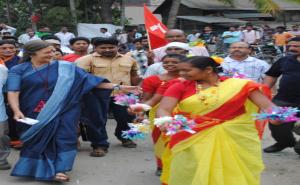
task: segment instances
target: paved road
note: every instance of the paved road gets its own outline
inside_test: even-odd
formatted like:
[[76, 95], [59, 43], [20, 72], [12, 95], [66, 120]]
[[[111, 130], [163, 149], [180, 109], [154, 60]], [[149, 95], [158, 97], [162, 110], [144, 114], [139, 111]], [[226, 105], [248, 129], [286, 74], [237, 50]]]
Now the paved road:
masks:
[[[114, 121], [110, 121], [108, 125], [110, 136], [111, 147], [107, 156], [102, 158], [95, 158], [89, 157], [90, 148], [88, 143], [83, 143], [75, 164], [73, 172], [70, 174], [72, 179], [67, 185], [147, 185], [159, 185], [159, 179], [154, 174], [155, 168], [150, 139], [138, 142], [139, 146], [135, 149], [129, 149], [123, 148], [113, 136]], [[300, 185], [300, 159], [290, 148], [280, 153], [263, 155], [266, 165], [266, 169], [262, 177], [262, 185]], [[28, 179], [18, 178], [9, 176], [9, 171], [0, 171], [0, 185], [39, 185], [60, 184], [58, 183], [49, 183], [32, 181]], [[266, 146], [272, 143], [268, 132], [267, 132], [263, 141], [263, 145]], [[13, 151], [9, 159], [10, 162], [15, 161], [18, 155], [18, 151]]]

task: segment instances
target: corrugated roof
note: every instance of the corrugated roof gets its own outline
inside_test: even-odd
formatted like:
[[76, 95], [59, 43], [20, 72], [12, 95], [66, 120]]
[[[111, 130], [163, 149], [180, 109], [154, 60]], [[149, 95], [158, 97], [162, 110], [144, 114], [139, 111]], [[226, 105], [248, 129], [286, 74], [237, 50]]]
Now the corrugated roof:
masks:
[[[210, 10], [216, 10], [220, 9], [225, 10], [256, 10], [256, 8], [254, 4], [248, 0], [233, 0], [235, 1], [234, 6], [226, 5], [223, 4], [225, 3], [220, 2], [217, 0], [182, 0], [182, 4], [190, 8], [194, 8]], [[296, 3], [290, 2], [287, 0], [274, 0], [279, 6], [282, 10], [300, 10], [300, 3]]]
[[229, 14], [224, 14], [224, 17], [229, 18], [235, 19], [240, 18], [259, 18], [272, 17], [272, 15], [271, 14], [255, 13], [227, 13]]
[[222, 17], [212, 16], [177, 16], [177, 18], [183, 19], [196, 21], [200, 22], [209, 23], [207, 24], [220, 23], [244, 23], [247, 21], [244, 21], [236, 19], [231, 19]]

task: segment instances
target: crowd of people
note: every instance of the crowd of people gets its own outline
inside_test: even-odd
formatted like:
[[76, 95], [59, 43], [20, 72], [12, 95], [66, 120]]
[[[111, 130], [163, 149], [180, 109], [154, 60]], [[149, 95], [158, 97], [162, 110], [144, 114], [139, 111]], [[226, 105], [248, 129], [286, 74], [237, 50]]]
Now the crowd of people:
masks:
[[[119, 30], [110, 34], [106, 28], [101, 28], [98, 35], [91, 39], [76, 36], [64, 26], [59, 33], [52, 34], [49, 28], [44, 27], [35, 32], [29, 27], [25, 33], [16, 38], [14, 28], [1, 24], [2, 41], [0, 39], [0, 171], [12, 168], [7, 159], [11, 148], [21, 149], [19, 160], [13, 162], [12, 176], [29, 177], [39, 180], [69, 181], [68, 173], [72, 169], [80, 142], [79, 137], [91, 143], [91, 157], [103, 157], [109, 153], [108, 135], [106, 129], [106, 123], [110, 113], [117, 124], [114, 134], [124, 148], [134, 148], [138, 145], [132, 140], [122, 136], [123, 132], [129, 129], [128, 123], [132, 123], [136, 118], [135, 110], [114, 103], [114, 97], [121, 93], [129, 93], [140, 94], [141, 102], [149, 105], [153, 108], [147, 113], [151, 123], [157, 118], [181, 114], [196, 121], [197, 126], [193, 128], [194, 134], [182, 131], [170, 136], [164, 135], [164, 128], [153, 127], [151, 135], [153, 142], [157, 168], [156, 173], [161, 179], [162, 184], [169, 185], [223, 184], [228, 185], [260, 185], [260, 176], [264, 167], [261, 152], [261, 140], [265, 122], [258, 122], [253, 119], [252, 114], [268, 110], [275, 106], [300, 107], [300, 32], [296, 26], [289, 32], [285, 32], [285, 27], [278, 27], [276, 34], [267, 26], [260, 32], [248, 23], [242, 30], [232, 26], [220, 36], [213, 31], [211, 26], [206, 26], [201, 34], [196, 31], [189, 35], [178, 29], [170, 29], [165, 33], [166, 45], [155, 49], [150, 48], [148, 37], [133, 29], [126, 34]], [[279, 152], [291, 146], [300, 156], [300, 142], [296, 140], [293, 134], [295, 122], [283, 123], [269, 119], [269, 127], [276, 144], [263, 149], [267, 153]], [[263, 39], [267, 39], [288, 53], [272, 65], [253, 56], [251, 45], [260, 43]], [[227, 54], [222, 63], [211, 56], [216, 50], [216, 44], [221, 37]], [[28, 125], [19, 120], [29, 118], [38, 120], [38, 124]], [[234, 71], [244, 78], [233, 78], [226, 75]], [[200, 40], [205, 42], [205, 45], [191, 44]], [[278, 90], [273, 89], [274, 85], [278, 83]]]
[[203, 31], [199, 32], [198, 30], [194, 30], [187, 38], [190, 43], [198, 39], [205, 41], [211, 53], [217, 52], [218, 42], [221, 41], [221, 47], [224, 52], [229, 48], [230, 44], [241, 41], [250, 44], [253, 48], [259, 44], [268, 44], [272, 43], [276, 47], [282, 52], [286, 52], [286, 47], [287, 41], [291, 38], [295, 36], [300, 36], [300, 30], [298, 25], [292, 26], [289, 32], [286, 27], [280, 26], [273, 28], [267, 25], [260, 27], [256, 27], [249, 23], [244, 26], [230, 26], [228, 31], [224, 31], [221, 35], [216, 33], [211, 26], [204, 27]]

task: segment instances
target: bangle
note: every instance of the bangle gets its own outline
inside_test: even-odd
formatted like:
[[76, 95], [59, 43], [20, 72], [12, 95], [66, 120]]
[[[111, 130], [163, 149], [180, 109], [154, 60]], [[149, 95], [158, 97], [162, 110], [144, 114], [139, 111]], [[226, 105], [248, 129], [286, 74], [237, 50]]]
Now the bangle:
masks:
[[121, 90], [121, 86], [119, 84], [115, 84], [114, 86], [113, 84], [113, 90], [117, 90], [115, 91]]

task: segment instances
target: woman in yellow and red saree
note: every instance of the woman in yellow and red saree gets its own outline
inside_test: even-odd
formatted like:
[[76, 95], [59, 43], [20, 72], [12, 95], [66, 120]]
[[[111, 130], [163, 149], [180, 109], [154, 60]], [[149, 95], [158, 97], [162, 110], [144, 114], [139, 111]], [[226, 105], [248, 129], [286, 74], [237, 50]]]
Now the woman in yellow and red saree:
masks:
[[218, 64], [212, 59], [208, 57], [191, 57], [184, 62], [179, 64], [180, 74], [189, 81], [178, 83], [170, 87], [166, 92], [157, 111], [157, 117], [168, 116], [175, 114], [181, 114], [191, 119], [194, 119], [197, 125], [194, 129], [197, 133], [193, 134], [182, 131], [174, 135], [170, 138], [169, 147], [163, 157], [163, 173], [161, 179], [162, 183], [166, 185], [257, 185], [260, 183], [260, 175], [264, 167], [261, 154], [261, 147], [259, 134], [262, 134], [263, 125], [259, 125], [253, 118], [252, 114], [257, 113], [260, 109], [267, 109], [273, 106], [270, 100], [262, 93], [263, 89], [261, 85], [251, 81], [242, 79], [226, 78], [218, 77], [217, 72]]

